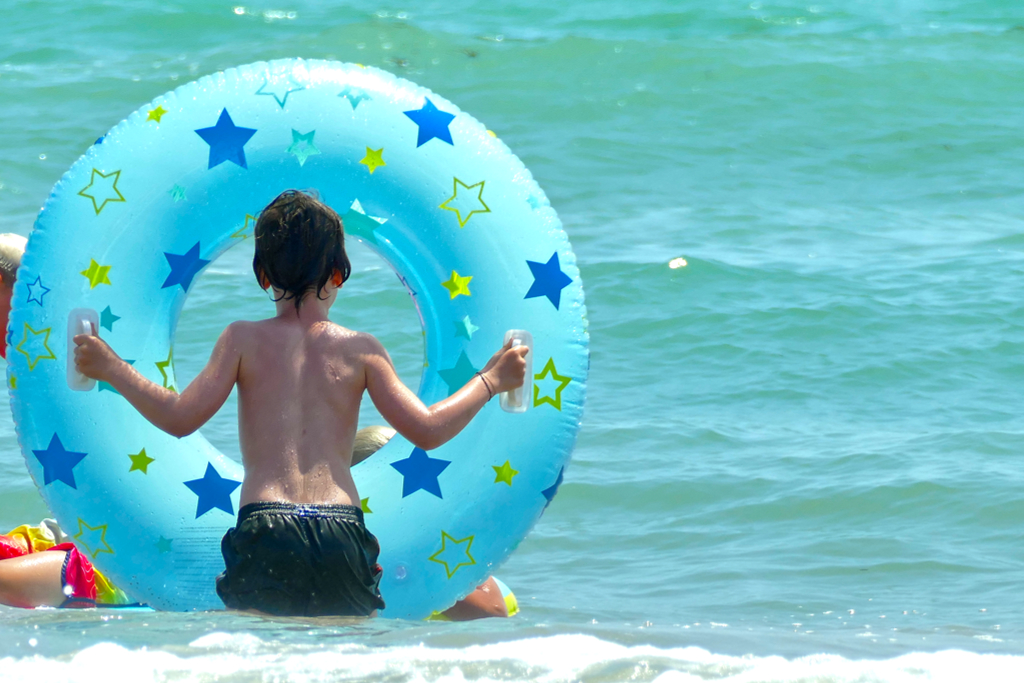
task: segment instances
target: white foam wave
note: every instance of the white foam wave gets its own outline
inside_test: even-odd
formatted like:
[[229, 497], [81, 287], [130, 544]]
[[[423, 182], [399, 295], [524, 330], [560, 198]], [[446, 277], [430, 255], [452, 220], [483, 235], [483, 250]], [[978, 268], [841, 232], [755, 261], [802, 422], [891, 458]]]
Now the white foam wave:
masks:
[[583, 635], [559, 635], [450, 649], [424, 646], [372, 647], [361, 644], [291, 643], [268, 642], [249, 634], [212, 633], [174, 651], [130, 649], [109, 642], [93, 645], [68, 658], [25, 657], [0, 659], [0, 671], [5, 681], [85, 683], [137, 683], [173, 681], [292, 681], [308, 683], [323, 681], [386, 681], [396, 683], [438, 683], [535, 681], [545, 683], [579, 682], [650, 681], [657, 683], [692, 683], [700, 680], [733, 683], [864, 683], [882, 681], [897, 683], [924, 681], [947, 683], [980, 680], [992, 683], [1019, 682], [1024, 674], [1024, 657], [973, 653], [953, 650], [934, 653], [913, 653], [887, 660], [851, 660], [833, 654], [796, 658], [718, 655], [696, 647], [662, 649], [650, 646], [629, 647]]

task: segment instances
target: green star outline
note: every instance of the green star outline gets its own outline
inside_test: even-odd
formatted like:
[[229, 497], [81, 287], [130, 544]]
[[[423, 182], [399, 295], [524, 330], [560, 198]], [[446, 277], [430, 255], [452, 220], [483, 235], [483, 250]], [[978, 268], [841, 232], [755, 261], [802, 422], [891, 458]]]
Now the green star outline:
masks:
[[170, 375], [174, 373], [173, 364], [173, 348], [170, 348], [167, 359], [162, 361], [154, 363], [160, 372], [162, 377], [162, 387], [177, 393], [177, 391], [172, 382]]
[[572, 381], [571, 377], [561, 375], [557, 373], [556, 367], [553, 358], [549, 358], [541, 373], [535, 375], [534, 379], [538, 381], [543, 379], [549, 374], [561, 384], [556, 388], [554, 398], [547, 396], [539, 397], [540, 387], [535, 383], [533, 387], [533, 404], [535, 408], [546, 403], [551, 405], [556, 409], [561, 411], [561, 393], [568, 385]]
[[253, 223], [253, 228], [258, 216], [246, 213], [243, 226], [229, 236], [235, 239], [246, 239], [251, 235], [246, 232]]
[[[442, 548], [429, 557], [429, 561], [435, 562], [444, 566], [448, 580], [457, 572], [460, 567], [476, 565], [476, 561], [470, 553], [471, 547], [475, 536], [471, 535], [458, 540], [451, 536], [446, 532], [442, 530]], [[446, 551], [446, 544], [449, 539], [456, 545], [468, 543], [464, 551], [470, 562], [458, 562], [452, 570], [448, 562], [437, 557]]]
[[[72, 537], [78, 539], [78, 543], [85, 548], [92, 559], [95, 559], [98, 554], [103, 553], [115, 554], [114, 550], [110, 547], [105, 538], [108, 527], [107, 523], [93, 527], [80, 518], [78, 518], [79, 527], [78, 532]], [[93, 551], [88, 544], [82, 537], [86, 529], [90, 531], [95, 531], [100, 530], [100, 541], [103, 547]]]
[[[117, 187], [121, 170], [113, 171], [107, 174], [102, 173], [93, 167], [89, 184], [76, 194], [90, 199], [93, 203], [95, 214], [99, 215], [108, 202], [126, 202], [126, 200]], [[114, 180], [111, 186], [118, 198], [105, 198], [101, 204], [97, 205], [96, 196], [86, 193], [95, 183], [95, 178], [98, 174], [101, 178], [106, 179], [113, 176]]]
[[[24, 335], [23, 339], [14, 349], [23, 354], [27, 358], [29, 365], [29, 371], [33, 371], [37, 363], [41, 360], [47, 359], [56, 360], [56, 357], [53, 352], [48, 346], [48, 341], [52, 328], [44, 328], [38, 331], [33, 328], [26, 322], [24, 325]], [[34, 338], [44, 334], [43, 347], [50, 355], [44, 355], [40, 354], [36, 355], [34, 361], [30, 353], [21, 347], [28, 342], [30, 331]]]
[[[489, 213], [491, 210], [483, 200], [482, 195], [486, 181], [481, 181], [472, 185], [467, 185], [455, 176], [453, 179], [453, 195], [440, 205], [439, 208], [455, 213], [461, 230], [465, 226], [473, 215], [479, 213]], [[468, 191], [476, 187], [480, 187], [477, 198], [480, 203], [484, 208], [483, 210], [475, 209], [471, 211], [463, 218], [461, 212], [457, 207], [454, 208], [447, 205], [458, 198], [458, 188], [460, 185]]]

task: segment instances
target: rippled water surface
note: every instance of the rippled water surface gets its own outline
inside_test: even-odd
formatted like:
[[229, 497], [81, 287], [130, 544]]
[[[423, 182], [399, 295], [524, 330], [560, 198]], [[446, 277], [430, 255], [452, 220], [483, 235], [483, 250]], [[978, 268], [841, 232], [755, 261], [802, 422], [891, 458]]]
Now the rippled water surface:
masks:
[[[487, 124], [522, 158], [551, 198], [578, 253], [591, 321], [592, 367], [586, 412], [577, 450], [557, 500], [500, 574], [522, 600], [523, 614], [507, 622], [470, 625], [269, 621], [224, 614], [121, 614], [0, 611], [0, 667], [18, 679], [64, 680], [91, 663], [121, 661], [148, 677], [244, 680], [733, 680], [737, 681], [1018, 680], [1024, 667], [1023, 419], [1024, 133], [1024, 21], [1015, 2], [717, 2], [423, 3], [413, 6], [292, 2], [246, 6], [194, 0], [90, 0], [61, 4], [7, 0], [0, 51], [0, 230], [26, 233], [55, 181], [96, 138], [143, 103], [194, 78], [242, 63], [281, 57], [333, 58], [381, 67], [432, 88]], [[194, 377], [231, 315], [258, 319], [272, 310], [250, 275], [248, 254], [235, 249], [205, 271], [186, 304], [174, 350], [180, 377]], [[334, 309], [335, 320], [380, 337], [408, 383], [418, 382], [422, 339], [415, 312], [393, 274], [365, 249], [354, 249], [355, 274]], [[5, 530], [48, 514], [25, 470], [10, 417], [0, 416], [0, 524]], [[237, 456], [234, 407], [229, 404], [203, 431], [219, 448]], [[367, 406], [363, 423], [380, 420]]]

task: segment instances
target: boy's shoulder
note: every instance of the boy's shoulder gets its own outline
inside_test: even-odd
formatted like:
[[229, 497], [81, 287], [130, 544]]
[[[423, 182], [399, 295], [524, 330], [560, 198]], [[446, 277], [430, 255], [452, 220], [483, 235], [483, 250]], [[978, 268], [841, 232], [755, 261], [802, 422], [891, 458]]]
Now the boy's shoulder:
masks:
[[379, 341], [371, 334], [355, 330], [331, 323], [330, 333], [335, 340], [344, 344], [349, 348], [358, 353], [375, 352], [382, 347]]
[[[319, 338], [331, 344], [342, 344], [349, 349], [358, 353], [377, 353], [383, 350], [383, 346], [372, 334], [351, 329], [330, 321], [324, 321], [316, 325], [316, 333]], [[223, 332], [223, 336], [240, 341], [251, 341], [278, 335], [281, 331], [282, 322], [277, 318], [268, 318], [263, 320], [251, 321], [236, 321], [229, 324]]]
[[263, 323], [268, 321], [251, 321], [242, 320], [232, 322], [225, 328], [221, 334], [222, 340], [231, 340], [237, 343], [250, 338], [259, 333], [264, 329]]
[[364, 357], [371, 356], [386, 355], [383, 345], [370, 333], [358, 331], [335, 324], [331, 322], [329, 327], [324, 330], [329, 338], [331, 343], [345, 350], [347, 354]]

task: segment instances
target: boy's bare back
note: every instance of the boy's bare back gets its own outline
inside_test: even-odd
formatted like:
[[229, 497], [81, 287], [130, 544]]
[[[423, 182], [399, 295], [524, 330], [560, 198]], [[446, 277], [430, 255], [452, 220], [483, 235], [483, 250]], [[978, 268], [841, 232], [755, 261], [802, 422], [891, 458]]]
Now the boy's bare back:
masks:
[[239, 340], [238, 391], [240, 444], [247, 475], [241, 493], [241, 502], [270, 501], [313, 503], [360, 504], [350, 470], [353, 440], [356, 432], [360, 401], [366, 385], [362, 358], [368, 349], [367, 337], [326, 321], [308, 325], [276, 318], [264, 321], [235, 323], [228, 334]]

